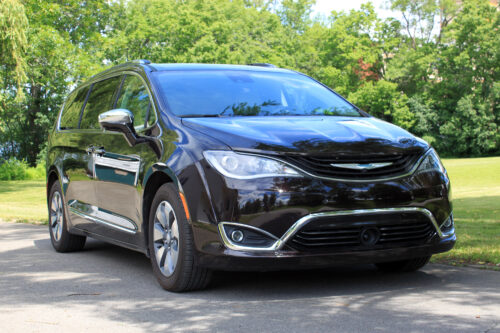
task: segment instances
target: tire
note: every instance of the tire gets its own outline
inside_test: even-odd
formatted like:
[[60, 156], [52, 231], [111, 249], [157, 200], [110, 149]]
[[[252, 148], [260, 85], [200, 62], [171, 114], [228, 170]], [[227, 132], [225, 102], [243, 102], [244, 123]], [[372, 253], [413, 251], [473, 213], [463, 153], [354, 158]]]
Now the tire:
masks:
[[68, 221], [66, 208], [64, 202], [61, 189], [59, 182], [56, 181], [52, 186], [49, 193], [48, 208], [49, 232], [52, 245], [57, 252], [70, 252], [82, 250], [86, 241], [86, 236], [74, 235], [68, 232], [67, 221]]
[[406, 260], [390, 262], [379, 263], [375, 264], [379, 270], [387, 272], [411, 272], [416, 271], [425, 266], [430, 260], [431, 256], [422, 257], [414, 258]]
[[195, 250], [191, 226], [189, 224], [178, 193], [172, 183], [166, 183], [159, 188], [153, 200], [150, 211], [148, 229], [148, 244], [153, 272], [161, 287], [171, 292], [181, 292], [205, 288], [210, 281], [212, 271], [198, 266], [195, 262]]

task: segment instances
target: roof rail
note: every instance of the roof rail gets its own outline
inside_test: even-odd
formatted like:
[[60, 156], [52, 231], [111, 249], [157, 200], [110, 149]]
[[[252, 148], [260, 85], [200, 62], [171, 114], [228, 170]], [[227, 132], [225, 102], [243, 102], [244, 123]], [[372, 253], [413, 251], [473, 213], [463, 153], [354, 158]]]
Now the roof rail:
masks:
[[150, 61], [146, 59], [135, 59], [137, 60], [133, 60], [129, 62], [136, 63], [146, 65], [151, 64], [151, 61]]
[[278, 68], [277, 66], [269, 63], [251, 63], [247, 65], [251, 66], [255, 66], [271, 68]]

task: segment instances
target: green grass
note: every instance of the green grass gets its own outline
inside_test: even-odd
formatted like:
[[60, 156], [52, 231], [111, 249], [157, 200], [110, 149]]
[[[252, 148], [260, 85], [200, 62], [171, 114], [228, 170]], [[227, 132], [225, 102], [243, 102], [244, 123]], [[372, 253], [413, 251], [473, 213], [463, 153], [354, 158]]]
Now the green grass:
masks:
[[452, 185], [454, 214], [458, 243], [452, 251], [435, 256], [434, 260], [438, 262], [483, 264], [500, 266], [500, 157], [492, 157], [488, 158], [454, 159], [445, 159], [443, 162], [448, 171]]
[[27, 180], [23, 181], [0, 181], [0, 220], [35, 223], [47, 223], [47, 210], [45, 194], [46, 193], [45, 184], [45, 180]]
[[[491, 157], [489, 158], [454, 159], [443, 160], [451, 179], [452, 185], [454, 213], [458, 242], [452, 251], [435, 256], [433, 261], [457, 264], [473, 263], [477, 264], [500, 265], [500, 157]], [[47, 214], [45, 198], [45, 181], [33, 181], [0, 181], [0, 220], [39, 223], [47, 223]]]

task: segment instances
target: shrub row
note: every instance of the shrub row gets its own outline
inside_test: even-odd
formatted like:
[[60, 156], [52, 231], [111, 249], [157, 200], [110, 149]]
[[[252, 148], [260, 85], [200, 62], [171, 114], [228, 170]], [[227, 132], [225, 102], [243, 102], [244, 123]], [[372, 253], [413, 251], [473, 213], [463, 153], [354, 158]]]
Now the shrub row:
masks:
[[0, 180], [40, 180], [45, 179], [45, 163], [40, 163], [35, 167], [31, 167], [24, 161], [20, 161], [15, 158], [11, 158], [7, 160], [0, 161]]

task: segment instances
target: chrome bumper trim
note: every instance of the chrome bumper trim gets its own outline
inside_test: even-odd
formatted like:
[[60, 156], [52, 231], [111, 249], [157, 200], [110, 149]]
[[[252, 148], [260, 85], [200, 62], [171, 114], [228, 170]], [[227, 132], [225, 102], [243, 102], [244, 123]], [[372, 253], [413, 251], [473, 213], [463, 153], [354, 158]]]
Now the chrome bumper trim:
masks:
[[[365, 214], [378, 214], [400, 212], [417, 212], [425, 215], [431, 222], [440, 238], [443, 239], [450, 237], [455, 233], [454, 227], [444, 233], [441, 230], [433, 214], [428, 209], [417, 207], [406, 207], [402, 208], [367, 209], [343, 211], [334, 211], [315, 213], [307, 215], [298, 220], [279, 238], [259, 228], [244, 224], [232, 222], [221, 222], [217, 225], [222, 239], [225, 246], [229, 249], [237, 251], [245, 251], [272, 252], [279, 251], [285, 246], [286, 242], [292, 238], [297, 232], [314, 218], [332, 216], [360, 215]], [[224, 225], [228, 225], [239, 226], [243, 229], [251, 229], [276, 239], [276, 241], [271, 247], [255, 247], [243, 246], [232, 242], [225, 232]]]

